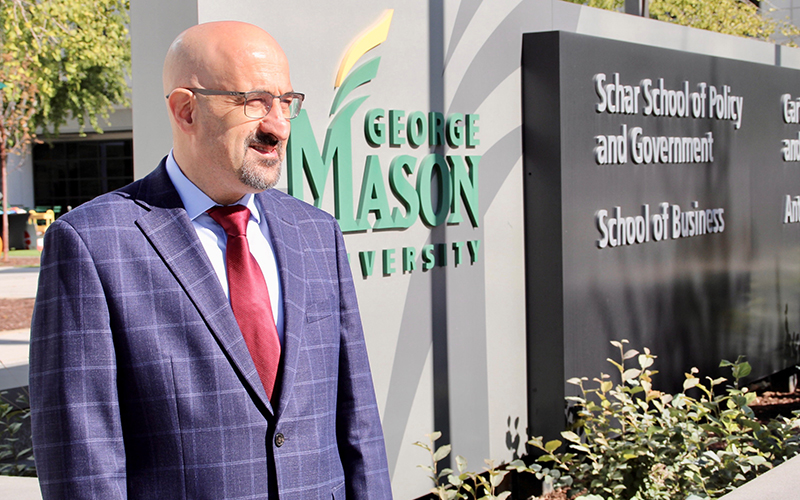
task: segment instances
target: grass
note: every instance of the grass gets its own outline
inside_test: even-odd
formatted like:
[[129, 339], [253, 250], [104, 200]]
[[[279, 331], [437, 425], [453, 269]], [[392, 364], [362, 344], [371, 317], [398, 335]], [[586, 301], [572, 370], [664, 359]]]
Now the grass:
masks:
[[41, 252], [35, 249], [28, 250], [9, 250], [9, 257], [36, 257], [40, 256]]
[[41, 252], [35, 249], [29, 250], [9, 250], [9, 258], [7, 262], [3, 259], [2, 249], [0, 247], [0, 267], [6, 267], [10, 266], [17, 267], [39, 267], [39, 257], [41, 256]]

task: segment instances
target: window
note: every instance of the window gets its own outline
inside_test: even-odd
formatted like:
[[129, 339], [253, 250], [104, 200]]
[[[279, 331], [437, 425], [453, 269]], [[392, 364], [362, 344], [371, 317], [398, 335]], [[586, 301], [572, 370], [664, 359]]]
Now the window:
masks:
[[75, 207], [99, 195], [119, 188], [133, 181], [132, 139], [117, 139], [115, 140], [94, 140], [57, 142], [34, 145], [33, 152], [34, 196], [36, 206], [60, 206], [64, 212], [67, 206]]

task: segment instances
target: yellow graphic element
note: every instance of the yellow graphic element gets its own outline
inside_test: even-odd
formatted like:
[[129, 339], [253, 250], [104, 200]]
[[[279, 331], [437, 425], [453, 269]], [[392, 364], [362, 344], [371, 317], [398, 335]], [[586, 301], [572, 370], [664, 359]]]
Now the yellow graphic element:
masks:
[[354, 65], [365, 53], [379, 45], [385, 41], [387, 37], [393, 14], [394, 9], [388, 9], [374, 28], [371, 29], [352, 44], [345, 55], [340, 66], [335, 82], [334, 88], [338, 88]]

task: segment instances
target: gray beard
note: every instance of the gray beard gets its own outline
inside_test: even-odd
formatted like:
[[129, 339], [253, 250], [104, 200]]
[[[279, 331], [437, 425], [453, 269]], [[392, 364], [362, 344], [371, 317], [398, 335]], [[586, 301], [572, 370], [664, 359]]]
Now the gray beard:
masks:
[[[239, 180], [245, 185], [254, 189], [261, 191], [269, 189], [275, 186], [280, 179], [281, 171], [281, 166], [284, 156], [283, 143], [277, 143], [276, 148], [278, 155], [278, 159], [244, 160], [242, 168], [239, 172]], [[255, 135], [249, 137], [245, 149], [245, 157], [250, 144], [257, 143]]]
[[[282, 160], [270, 160], [262, 162], [252, 162], [248, 161], [244, 163], [239, 173], [239, 178], [242, 183], [247, 186], [261, 191], [269, 189], [273, 187], [278, 183], [282, 171], [281, 166]], [[277, 175], [272, 176], [276, 171]]]

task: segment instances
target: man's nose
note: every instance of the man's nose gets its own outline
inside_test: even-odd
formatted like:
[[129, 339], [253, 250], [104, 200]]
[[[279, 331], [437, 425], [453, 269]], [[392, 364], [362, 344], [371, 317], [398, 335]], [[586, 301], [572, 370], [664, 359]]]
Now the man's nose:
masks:
[[261, 119], [259, 125], [263, 131], [273, 134], [279, 141], [284, 141], [288, 139], [291, 127], [290, 120], [284, 117], [280, 106], [275, 103], [270, 109], [268, 114]]

